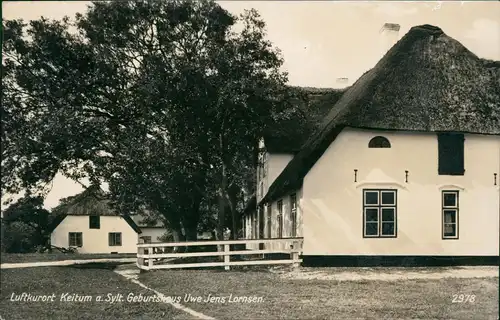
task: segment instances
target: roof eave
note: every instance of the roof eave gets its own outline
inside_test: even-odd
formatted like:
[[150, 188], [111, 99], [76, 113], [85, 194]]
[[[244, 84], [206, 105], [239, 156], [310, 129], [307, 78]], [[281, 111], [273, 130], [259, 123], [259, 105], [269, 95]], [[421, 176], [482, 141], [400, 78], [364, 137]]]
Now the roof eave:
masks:
[[140, 228], [133, 220], [129, 215], [123, 214], [125, 215], [121, 215], [121, 216], [129, 225], [136, 233], [141, 234], [142, 232]]

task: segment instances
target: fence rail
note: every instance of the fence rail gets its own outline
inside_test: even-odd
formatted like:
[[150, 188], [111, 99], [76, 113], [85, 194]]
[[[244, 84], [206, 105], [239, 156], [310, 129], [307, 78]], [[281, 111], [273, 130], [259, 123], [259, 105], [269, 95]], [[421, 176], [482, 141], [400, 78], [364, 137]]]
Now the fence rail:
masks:
[[[179, 242], [159, 243], [139, 243], [137, 246], [137, 266], [141, 269], [146, 270], [169, 269], [192, 268], [215, 267], [224, 267], [225, 270], [229, 270], [231, 266], [271, 265], [288, 264], [297, 267], [303, 260], [299, 258], [302, 251], [303, 238], [282, 238], [278, 239], [253, 239], [210, 241]], [[172, 259], [194, 257], [215, 257], [217, 256], [221, 257], [221, 261], [212, 262], [178, 263], [164, 263], [163, 259]], [[288, 259], [256, 260], [231, 261], [231, 256], [250, 256], [261, 255], [265, 257], [266, 253], [267, 255], [280, 254], [290, 255]], [[163, 252], [166, 248], [183, 247], [192, 247], [195, 246], [210, 246], [218, 251], [182, 252]], [[264, 244], [263, 249], [241, 249], [231, 250], [231, 245], [245, 245], [245, 247], [257, 244], [259, 245]], [[275, 245], [289, 247], [285, 249], [281, 248], [274, 248]], [[223, 248], [223, 251], [217, 250], [217, 248]]]

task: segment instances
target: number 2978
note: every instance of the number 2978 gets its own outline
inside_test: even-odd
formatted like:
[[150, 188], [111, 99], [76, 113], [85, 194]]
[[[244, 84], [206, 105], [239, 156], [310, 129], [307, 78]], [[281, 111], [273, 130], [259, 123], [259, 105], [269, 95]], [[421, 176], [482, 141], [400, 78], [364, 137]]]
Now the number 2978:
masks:
[[475, 301], [476, 296], [473, 294], [454, 294], [452, 297], [452, 303], [474, 303]]

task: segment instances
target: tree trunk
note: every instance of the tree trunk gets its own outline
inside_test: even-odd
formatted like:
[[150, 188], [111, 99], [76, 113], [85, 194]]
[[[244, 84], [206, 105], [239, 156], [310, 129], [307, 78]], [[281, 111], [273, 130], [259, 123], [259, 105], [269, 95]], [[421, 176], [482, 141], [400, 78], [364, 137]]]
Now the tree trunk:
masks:
[[182, 231], [179, 226], [179, 228], [178, 228], [171, 230], [174, 242], [180, 242], [185, 241], [185, 237], [183, 236]]
[[[172, 230], [171, 230], [174, 242], [181, 242], [185, 241], [185, 238], [182, 232], [182, 230], [181, 226], [179, 222], [175, 223], [176, 224], [171, 225]], [[183, 252], [185, 247], [177, 246], [175, 247], [173, 247], [173, 252]]]
[[228, 192], [226, 193], [227, 197], [227, 200], [231, 215], [232, 228], [231, 229], [231, 237], [234, 241], [238, 239], [238, 213], [236, 209], [237, 195], [238, 189], [237, 187], [233, 185], [233, 186], [229, 188]]
[[200, 220], [200, 216], [201, 204], [203, 199], [203, 195], [194, 188], [191, 195], [192, 202], [188, 208], [188, 213], [183, 221], [183, 225], [185, 230], [186, 240], [189, 241], [197, 241], [197, 235], [198, 225]]
[[[218, 213], [218, 219], [216, 231], [216, 240], [220, 241], [225, 239], [224, 238], [225, 214], [225, 203], [223, 193], [221, 188], [219, 188], [218, 197], [219, 212]], [[218, 245], [218, 251], [223, 251], [223, 247], [222, 245]]]
[[193, 241], [197, 241], [197, 227], [195, 226], [186, 226], [185, 229], [186, 237], [185, 237], [187, 242]]
[[[216, 235], [218, 240], [224, 240], [225, 217], [226, 205], [226, 199], [225, 195], [227, 184], [227, 178], [226, 167], [224, 163], [222, 163], [221, 180], [218, 191], [218, 201], [219, 209], [218, 216], [217, 231]], [[218, 244], [218, 251], [223, 251], [223, 246]], [[223, 259], [223, 256], [220, 257]]]

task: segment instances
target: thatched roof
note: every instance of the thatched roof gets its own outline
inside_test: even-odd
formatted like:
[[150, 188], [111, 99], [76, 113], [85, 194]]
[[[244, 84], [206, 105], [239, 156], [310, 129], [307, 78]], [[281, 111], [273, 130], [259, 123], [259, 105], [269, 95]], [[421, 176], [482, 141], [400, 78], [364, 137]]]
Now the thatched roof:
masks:
[[340, 99], [333, 107], [318, 131], [310, 137], [301, 150], [287, 166], [271, 186], [268, 193], [262, 201], [272, 200], [300, 187], [306, 174], [344, 127], [351, 127], [373, 129], [433, 132], [441, 131], [500, 135], [500, 71], [498, 62], [484, 60], [479, 58], [457, 41], [449, 37], [439, 28], [428, 25], [414, 27], [379, 61], [375, 67], [363, 75]]
[[114, 216], [119, 214], [112, 208], [110, 200], [106, 196], [105, 192], [99, 186], [91, 186], [82, 192], [74, 196], [67, 198], [64, 203], [55, 209], [69, 215], [91, 215]]
[[274, 126], [264, 133], [264, 140], [267, 151], [271, 153], [282, 153], [293, 154], [298, 152], [307, 139], [317, 128], [323, 118], [327, 115], [330, 110], [332, 105], [335, 104], [347, 89], [316, 88], [296, 87], [290, 87], [291, 92], [295, 97], [292, 107], [282, 114]]
[[92, 186], [89, 187], [81, 193], [66, 199], [62, 204], [55, 208], [53, 213], [57, 215], [52, 224], [51, 229], [52, 232], [63, 220], [67, 215], [88, 215], [111, 216], [121, 216], [137, 233], [141, 233], [141, 230], [128, 214], [120, 214], [111, 206], [111, 202], [107, 197], [105, 192], [98, 186]]

